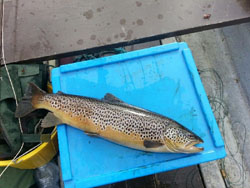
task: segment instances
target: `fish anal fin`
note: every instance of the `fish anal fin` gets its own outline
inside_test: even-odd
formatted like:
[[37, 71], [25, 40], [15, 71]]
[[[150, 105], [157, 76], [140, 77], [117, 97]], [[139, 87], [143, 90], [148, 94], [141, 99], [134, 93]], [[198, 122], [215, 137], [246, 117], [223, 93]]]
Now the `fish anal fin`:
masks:
[[63, 124], [63, 122], [55, 116], [52, 112], [48, 112], [48, 113], [42, 121], [41, 126], [41, 127], [46, 128], [56, 126], [60, 124]]
[[149, 148], [154, 148], [161, 147], [163, 144], [164, 146], [164, 144], [158, 141], [144, 140], [144, 144], [143, 142], [144, 146], [144, 147]]

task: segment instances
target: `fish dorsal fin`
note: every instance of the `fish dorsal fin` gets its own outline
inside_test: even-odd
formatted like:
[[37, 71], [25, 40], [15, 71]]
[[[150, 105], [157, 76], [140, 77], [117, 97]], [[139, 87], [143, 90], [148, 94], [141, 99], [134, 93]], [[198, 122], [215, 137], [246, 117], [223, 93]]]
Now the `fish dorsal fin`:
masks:
[[115, 104], [120, 103], [126, 104], [124, 102], [115, 96], [109, 93], [107, 93], [102, 100], [106, 102], [113, 103], [117, 103]]
[[117, 106], [117, 104], [122, 106], [136, 109], [141, 111], [148, 112], [149, 112], [148, 110], [144, 109], [131, 105], [127, 103], [126, 103], [117, 97], [109, 93], [107, 93], [102, 100], [102, 101], [112, 104], [116, 104]]
[[63, 124], [63, 122], [55, 116], [52, 112], [48, 112], [48, 113], [42, 121], [41, 126], [41, 127], [46, 128], [56, 126], [60, 124]]

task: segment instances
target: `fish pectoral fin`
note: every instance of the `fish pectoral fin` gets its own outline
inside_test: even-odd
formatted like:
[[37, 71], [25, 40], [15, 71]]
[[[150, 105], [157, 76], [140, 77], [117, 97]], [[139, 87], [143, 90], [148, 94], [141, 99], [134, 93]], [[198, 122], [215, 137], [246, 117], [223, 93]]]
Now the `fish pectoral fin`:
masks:
[[63, 124], [63, 122], [55, 116], [52, 112], [48, 112], [48, 113], [42, 121], [41, 126], [41, 127], [46, 128], [56, 126], [60, 124]]
[[91, 137], [95, 136], [99, 136], [99, 134], [90, 132], [84, 131], [85, 134], [89, 136], [93, 136]]
[[144, 144], [143, 142], [144, 146], [144, 147], [149, 148], [156, 148], [161, 146], [164, 145], [164, 144], [158, 141], [144, 140]]
[[114, 103], [118, 104], [116, 103], [124, 103], [124, 102], [115, 96], [109, 93], [107, 93], [102, 100], [106, 102]]

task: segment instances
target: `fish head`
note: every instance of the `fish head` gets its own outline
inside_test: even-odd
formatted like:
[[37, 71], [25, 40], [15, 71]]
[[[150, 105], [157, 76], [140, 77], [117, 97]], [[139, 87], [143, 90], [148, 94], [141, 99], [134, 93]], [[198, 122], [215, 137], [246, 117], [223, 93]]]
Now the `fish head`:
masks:
[[165, 139], [165, 144], [167, 148], [174, 152], [185, 153], [196, 153], [200, 152], [204, 150], [202, 147], [198, 147], [195, 145], [203, 143], [203, 141], [201, 138], [185, 128], [180, 126], [171, 126], [167, 128], [164, 135]]

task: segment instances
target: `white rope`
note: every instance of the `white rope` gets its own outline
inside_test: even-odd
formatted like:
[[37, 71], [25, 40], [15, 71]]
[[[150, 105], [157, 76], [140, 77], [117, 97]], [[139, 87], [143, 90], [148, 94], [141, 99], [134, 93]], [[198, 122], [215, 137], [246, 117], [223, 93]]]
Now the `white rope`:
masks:
[[[10, 76], [5, 60], [4, 47], [4, 0], [2, 0], [2, 14], [1, 25], [2, 23], [1, 32], [2, 34], [1, 39], [1, 43], [2, 49], [1, 47], [2, 58], [1, 58], [3, 63], [6, 70], [7, 75], [10, 82], [11, 87], [13, 92], [16, 104], [16, 106], [18, 106], [16, 94], [13, 84], [13, 83]], [[0, 175], [0, 179], [4, 173], [8, 168], [11, 164], [12, 163], [16, 160], [17, 156], [19, 155], [23, 148], [24, 144], [23, 141], [21, 145], [21, 146], [17, 153], [14, 157], [8, 164], [1, 173]], [[21, 124], [21, 121], [19, 117], [18, 119], [19, 127], [22, 134], [23, 132]]]
[[14, 157], [3, 170], [0, 175], [0, 179], [4, 173], [8, 168], [11, 164], [11, 163], [15, 163], [14, 162], [21, 151], [23, 148], [24, 144], [23, 142], [19, 150], [15, 156]]
[[17, 157], [14, 161], [15, 164], [17, 160], [28, 153], [32, 151], [41, 145], [43, 143], [39, 143], [39, 144], [33, 147], [21, 155]]

